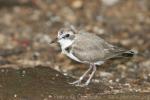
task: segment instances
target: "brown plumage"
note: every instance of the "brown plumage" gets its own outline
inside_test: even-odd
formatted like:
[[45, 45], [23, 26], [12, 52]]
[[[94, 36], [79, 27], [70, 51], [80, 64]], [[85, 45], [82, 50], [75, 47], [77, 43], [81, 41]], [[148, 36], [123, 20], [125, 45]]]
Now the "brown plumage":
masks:
[[[104, 61], [111, 58], [118, 57], [125, 57], [129, 55], [133, 55], [133, 52], [129, 52], [128, 50], [122, 48], [116, 47], [108, 43], [104, 40], [96, 35], [88, 33], [83, 33], [79, 34], [76, 34], [74, 43], [72, 45], [72, 52], [79, 60], [93, 63], [96, 62], [100, 61]], [[127, 54], [125, 55], [122, 54]]]

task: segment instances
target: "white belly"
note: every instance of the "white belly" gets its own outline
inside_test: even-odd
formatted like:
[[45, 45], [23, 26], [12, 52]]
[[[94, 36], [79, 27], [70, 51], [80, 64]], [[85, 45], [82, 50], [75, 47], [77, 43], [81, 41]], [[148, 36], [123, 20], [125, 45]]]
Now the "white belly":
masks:
[[97, 65], [100, 65], [104, 63], [104, 61], [98, 61], [93, 64]]
[[[70, 58], [78, 62], [85, 63], [91, 63], [86, 61], [81, 61], [76, 57], [73, 55], [71, 51], [69, 52], [71, 53], [66, 52], [68, 51], [62, 50], [62, 53], [66, 55]], [[98, 61], [93, 63], [96, 65], [100, 65], [104, 63], [104, 61]]]

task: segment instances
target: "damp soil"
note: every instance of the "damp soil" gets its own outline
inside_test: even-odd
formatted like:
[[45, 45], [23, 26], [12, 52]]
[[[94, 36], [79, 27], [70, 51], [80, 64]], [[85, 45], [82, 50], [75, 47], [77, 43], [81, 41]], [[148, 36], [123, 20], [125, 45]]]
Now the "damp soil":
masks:
[[34, 68], [28, 68], [20, 69], [4, 68], [0, 70], [0, 96], [1, 100], [51, 100], [52, 98], [64, 100], [73, 100], [77, 99], [98, 100], [108, 99], [113, 100], [127, 100], [125, 99], [132, 100], [132, 99], [141, 100], [142, 97], [144, 99], [142, 100], [146, 100], [150, 99], [150, 97], [149, 93], [136, 93], [130, 92], [132, 93], [127, 92], [123, 93], [111, 93], [111, 89], [106, 85], [103, 83], [91, 84], [87, 87], [80, 87], [74, 86], [69, 84], [69, 82], [73, 81], [74, 79], [68, 76], [65, 76], [59, 72], [50, 68], [41, 66], [37, 66]]

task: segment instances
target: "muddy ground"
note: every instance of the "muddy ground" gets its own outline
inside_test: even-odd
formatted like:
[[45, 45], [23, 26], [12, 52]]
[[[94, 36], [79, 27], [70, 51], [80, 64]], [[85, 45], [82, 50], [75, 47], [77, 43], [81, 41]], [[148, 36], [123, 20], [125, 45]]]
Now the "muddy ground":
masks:
[[[94, 100], [106, 99], [115, 100], [137, 99], [138, 100], [149, 100], [150, 86], [150, 12], [150, 0], [7, 0], [0, 0], [0, 100], [48, 100], [53, 98], [67, 100], [73, 99]], [[94, 78], [89, 86], [85, 87], [77, 87], [67, 84], [70, 82], [78, 78], [88, 69], [88, 65], [81, 64], [71, 60], [62, 54], [59, 45], [51, 45], [47, 44], [54, 38], [55, 38], [59, 29], [65, 26], [69, 26], [74, 25], [78, 30], [91, 32], [92, 34], [96, 34], [103, 38], [107, 41], [115, 45], [129, 49], [133, 49], [137, 53], [133, 58], [119, 59], [114, 59], [107, 62], [101, 66], [99, 66]]]

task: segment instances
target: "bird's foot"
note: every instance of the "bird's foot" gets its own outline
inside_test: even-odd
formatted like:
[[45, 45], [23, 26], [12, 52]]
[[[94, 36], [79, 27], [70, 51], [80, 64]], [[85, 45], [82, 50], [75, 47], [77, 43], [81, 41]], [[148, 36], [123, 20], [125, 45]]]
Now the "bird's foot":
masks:
[[77, 80], [75, 81], [68, 84], [79, 86], [81, 84], [81, 80]]
[[81, 81], [82, 80], [76, 80], [76, 81], [69, 83], [69, 84], [77, 86], [84, 87], [90, 84], [88, 83], [90, 82], [86, 82], [82, 84]]

